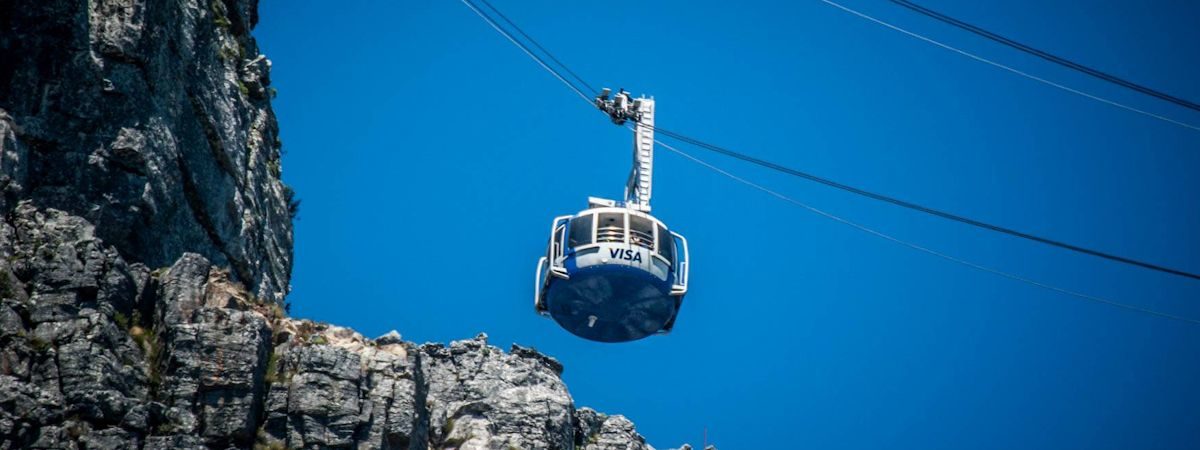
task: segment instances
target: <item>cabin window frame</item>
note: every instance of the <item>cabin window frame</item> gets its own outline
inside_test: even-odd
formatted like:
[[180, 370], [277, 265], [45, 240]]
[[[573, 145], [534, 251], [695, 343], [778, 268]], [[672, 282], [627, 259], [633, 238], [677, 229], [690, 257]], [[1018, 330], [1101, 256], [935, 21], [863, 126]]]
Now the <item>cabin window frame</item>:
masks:
[[673, 267], [675, 264], [675, 250], [674, 239], [669, 230], [662, 223], [656, 223], [655, 232], [655, 251], [652, 253], [657, 257], [665, 261], [668, 265]]
[[[602, 211], [597, 214], [597, 221], [595, 226], [596, 234], [594, 242], [598, 244], [609, 243], [628, 243], [628, 213], [621, 211], [610, 211], [606, 212]], [[601, 241], [601, 228], [606, 224], [605, 220], [619, 218], [615, 226], [620, 228], [621, 235], [619, 240], [607, 240]], [[605, 239], [612, 239], [611, 235]]]
[[[653, 253], [656, 247], [655, 236], [656, 227], [659, 225], [656, 220], [646, 216], [638, 214], [629, 214], [627, 233], [630, 245], [644, 248]], [[648, 240], [647, 245], [640, 245], [634, 242], [635, 237], [640, 240], [644, 239]], [[635, 222], [639, 222], [639, 229], [635, 229]]]
[[[567, 244], [569, 248], [574, 249], [584, 248], [590, 245], [596, 244], [596, 227], [597, 218], [595, 213], [581, 214], [573, 218], [569, 221], [568, 232], [568, 239]], [[576, 232], [576, 223], [586, 220], [588, 224], [587, 241], [580, 244], [575, 244]]]

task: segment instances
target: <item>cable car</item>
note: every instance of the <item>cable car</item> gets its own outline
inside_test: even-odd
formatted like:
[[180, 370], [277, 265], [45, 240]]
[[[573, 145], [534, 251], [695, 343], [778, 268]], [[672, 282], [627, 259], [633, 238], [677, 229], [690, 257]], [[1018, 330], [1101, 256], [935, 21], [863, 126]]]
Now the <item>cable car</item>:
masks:
[[588, 208], [575, 214], [555, 217], [551, 225], [547, 254], [539, 259], [535, 276], [535, 309], [540, 315], [552, 318], [564, 329], [582, 338], [602, 342], [625, 342], [672, 331], [688, 286], [688, 249], [686, 239], [650, 214], [654, 138], [653, 133], [654, 100], [646, 98], [633, 99], [623, 90], [610, 97], [611, 91], [605, 88], [595, 102], [618, 125], [634, 122], [633, 167], [627, 182], [624, 202], [589, 196]]

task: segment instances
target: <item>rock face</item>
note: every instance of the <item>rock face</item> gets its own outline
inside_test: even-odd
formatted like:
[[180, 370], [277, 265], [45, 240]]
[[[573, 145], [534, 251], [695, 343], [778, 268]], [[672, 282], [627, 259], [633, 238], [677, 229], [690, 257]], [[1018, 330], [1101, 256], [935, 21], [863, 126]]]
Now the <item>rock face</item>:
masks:
[[21, 198], [89, 220], [98, 236], [129, 260], [160, 267], [171, 264], [184, 252], [196, 252], [225, 267], [262, 298], [285, 295], [291, 265], [292, 229], [289, 214], [289, 190], [279, 181], [280, 151], [275, 118], [270, 106], [269, 65], [248, 33], [257, 20], [255, 0], [97, 0], [87, 1], [7, 0], [0, 3], [0, 194], [0, 208], [10, 211]]
[[79, 1], [11, 0], [0, 6], [0, 449], [216, 449], [239, 448], [652, 450], [627, 419], [576, 407], [560, 377], [562, 364], [534, 350], [514, 345], [507, 353], [487, 343], [486, 335], [449, 344], [412, 344], [393, 332], [372, 341], [346, 328], [285, 317], [283, 306], [292, 259], [290, 193], [280, 181], [279, 148], [269, 94], [268, 61], [258, 54], [249, 32], [257, 17], [255, 0], [105, 0]]
[[624, 416], [606, 416], [586, 408], [577, 409], [560, 377], [563, 365], [535, 350], [514, 345], [508, 352], [488, 344], [486, 335], [445, 345], [407, 343], [395, 332], [370, 340], [347, 328], [287, 318], [279, 304], [253, 296], [224, 268], [195, 253], [184, 253], [172, 266], [151, 270], [141, 263], [128, 264], [115, 248], [97, 238], [95, 228], [82, 218], [22, 200], [0, 224], [0, 381], [0, 448], [172, 448], [519, 449], [652, 450]]

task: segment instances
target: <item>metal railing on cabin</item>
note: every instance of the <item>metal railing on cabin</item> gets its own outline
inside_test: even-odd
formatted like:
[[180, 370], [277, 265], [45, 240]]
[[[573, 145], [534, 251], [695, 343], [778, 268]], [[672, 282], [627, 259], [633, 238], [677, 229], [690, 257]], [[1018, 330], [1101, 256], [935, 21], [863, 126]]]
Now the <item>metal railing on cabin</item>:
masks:
[[654, 234], [632, 229], [630, 231], [630, 243], [638, 246], [652, 250], [654, 249], [654, 240], [653, 235]]
[[602, 226], [597, 228], [597, 242], [624, 242], [625, 238], [625, 229], [621, 226]]

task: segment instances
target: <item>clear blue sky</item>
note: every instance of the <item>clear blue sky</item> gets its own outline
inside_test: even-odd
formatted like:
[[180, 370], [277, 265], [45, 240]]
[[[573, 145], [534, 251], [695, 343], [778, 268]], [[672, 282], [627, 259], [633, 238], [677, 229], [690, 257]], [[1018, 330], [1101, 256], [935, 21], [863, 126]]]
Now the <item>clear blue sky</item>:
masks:
[[[463, 339], [485, 330], [495, 345], [528, 344], [560, 359], [577, 405], [627, 415], [657, 448], [700, 441], [703, 428], [723, 450], [773, 448], [1091, 448], [1200, 448], [1200, 327], [1096, 304], [980, 272], [896, 245], [804, 211], [660, 150], [656, 163], [655, 214], [692, 242], [692, 285], [674, 333], [629, 344], [599, 344], [575, 338], [532, 311], [532, 276], [553, 216], [583, 209], [588, 195], [619, 197], [629, 168], [630, 134], [604, 120], [456, 1], [264, 1], [256, 36], [271, 60], [284, 150], [284, 177], [304, 200], [296, 227], [293, 314], [353, 327], [372, 337], [393, 329], [418, 342]], [[765, 2], [653, 1], [582, 2], [493, 0], [495, 4], [593, 84], [655, 95], [660, 125], [820, 175], [999, 224], [1190, 271], [1200, 271], [1200, 133], [1134, 114], [1018, 77], [861, 20], [813, 0]], [[1200, 101], [1200, 2], [927, 0], [924, 4], [1038, 46], [1191, 100]], [[821, 208], [949, 254], [1086, 293], [1200, 319], [1200, 283], [1089, 258], [927, 217], [695, 150], [695, 155]], [[1200, 115], [1063, 69], [927, 19], [884, 1], [845, 0], [855, 8], [1051, 79], [1196, 124]]]

